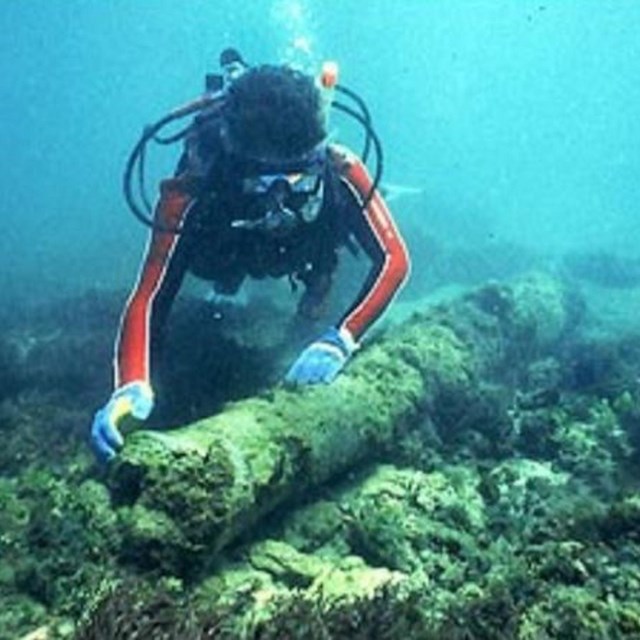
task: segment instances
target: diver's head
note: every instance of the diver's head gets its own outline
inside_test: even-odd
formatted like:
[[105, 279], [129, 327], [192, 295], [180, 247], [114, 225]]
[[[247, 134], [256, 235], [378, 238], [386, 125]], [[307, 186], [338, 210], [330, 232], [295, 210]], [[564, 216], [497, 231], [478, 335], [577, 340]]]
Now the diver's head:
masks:
[[313, 78], [300, 72], [284, 66], [263, 65], [249, 69], [229, 87], [223, 114], [223, 136], [229, 152], [236, 160], [241, 169], [243, 194], [251, 201], [253, 214], [250, 219], [235, 221], [236, 228], [253, 229], [274, 234], [288, 234], [301, 223], [311, 223], [317, 218], [323, 202], [326, 130], [321, 94]]
[[321, 93], [312, 77], [285, 66], [261, 65], [247, 70], [229, 86], [223, 112], [225, 142], [233, 155], [239, 158], [268, 165], [304, 163], [304, 158], [326, 139], [325, 121]]

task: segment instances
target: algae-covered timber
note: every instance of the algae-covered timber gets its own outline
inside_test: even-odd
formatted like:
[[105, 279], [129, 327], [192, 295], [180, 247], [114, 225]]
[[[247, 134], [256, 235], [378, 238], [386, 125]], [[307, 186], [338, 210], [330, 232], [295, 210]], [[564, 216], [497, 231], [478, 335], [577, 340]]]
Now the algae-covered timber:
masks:
[[388, 445], [427, 416], [436, 421], [464, 413], [480, 381], [510, 374], [551, 347], [569, 327], [572, 310], [571, 303], [558, 281], [536, 273], [509, 286], [489, 284], [454, 302], [417, 315], [362, 350], [346, 373], [330, 386], [303, 390], [276, 389], [266, 396], [230, 404], [219, 415], [168, 431], [140, 431], [129, 436], [125, 448], [111, 469], [109, 484], [124, 526], [124, 548], [131, 558], [147, 567], [159, 566], [178, 573], [187, 573], [280, 505], [346, 471]]

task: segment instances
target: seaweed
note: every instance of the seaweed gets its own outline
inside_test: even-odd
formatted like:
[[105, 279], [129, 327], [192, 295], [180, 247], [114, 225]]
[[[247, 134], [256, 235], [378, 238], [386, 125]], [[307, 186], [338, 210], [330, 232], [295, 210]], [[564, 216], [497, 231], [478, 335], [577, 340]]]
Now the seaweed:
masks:
[[[589, 312], [573, 294], [540, 273], [513, 284], [489, 283], [452, 301], [421, 310], [394, 331], [382, 332], [354, 361], [347, 374], [331, 389], [293, 392], [269, 385], [282, 354], [279, 333], [249, 337], [232, 310], [224, 327], [200, 326], [202, 336], [224, 335], [223, 350], [252, 369], [256, 376], [230, 383], [228, 400], [259, 394], [219, 408], [220, 395], [209, 402], [201, 370], [209, 361], [204, 355], [193, 374], [199, 397], [192, 410], [176, 395], [175, 416], [197, 417], [215, 404], [220, 416], [178, 429], [131, 434], [116, 466], [106, 475], [94, 465], [86, 446], [86, 430], [108, 374], [102, 362], [113, 338], [103, 319], [116, 317], [121, 295], [94, 292], [77, 301], [81, 319], [69, 316], [68, 306], [39, 307], [16, 313], [0, 340], [0, 367], [6, 380], [0, 405], [3, 446], [0, 459], [0, 638], [38, 637], [89, 640], [136, 638], [178, 639], [364, 638], [425, 639], [640, 638], [640, 506], [636, 472], [640, 437], [637, 336], [599, 337], [581, 331], [580, 314]], [[178, 371], [188, 385], [189, 344], [178, 321], [174, 341], [183, 351]], [[203, 305], [187, 303], [183, 312], [204, 314]], [[264, 309], [247, 310], [267, 326]]]

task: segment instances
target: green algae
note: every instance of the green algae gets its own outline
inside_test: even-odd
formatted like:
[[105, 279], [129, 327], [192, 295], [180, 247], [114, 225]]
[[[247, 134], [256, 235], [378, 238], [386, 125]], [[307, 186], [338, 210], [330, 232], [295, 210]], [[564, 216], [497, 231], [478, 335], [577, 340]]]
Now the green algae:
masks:
[[[333, 478], [396, 441], [427, 410], [437, 422], [452, 422], [464, 414], [483, 372], [492, 372], [509, 353], [504, 347], [505, 336], [525, 336], [533, 348], [544, 349], [564, 328], [564, 292], [554, 280], [536, 274], [509, 288], [488, 287], [463, 300], [454, 317], [448, 309], [415, 316], [388, 338], [363, 350], [347, 373], [330, 386], [295, 392], [278, 389], [266, 396], [233, 404], [217, 415], [163, 434], [140, 432], [129, 439], [110, 476], [115, 499], [157, 512], [163, 524], [155, 529], [154, 548], [163, 544], [161, 532], [165, 530], [166, 558], [181, 556], [180, 569], [189, 571], [187, 555], [193, 551], [191, 563], [200, 567], [207, 552], [215, 554], [250, 526], [278, 506]], [[540, 332], [539, 327], [547, 321], [545, 304], [553, 321]], [[498, 297], [500, 305], [486, 303]]]
[[347, 373], [329, 388], [296, 392], [281, 389], [229, 406], [215, 417], [169, 432], [132, 433], [105, 489], [88, 460], [68, 442], [64, 469], [37, 464], [37, 433], [48, 426], [46, 411], [31, 408], [28, 397], [7, 408], [1, 428], [13, 435], [22, 423], [33, 432], [33, 455], [0, 480], [0, 637], [15, 638], [45, 626], [50, 639], [70, 637], [72, 624], [78, 624], [77, 640], [144, 638], [419, 638], [638, 638], [640, 577], [639, 502], [634, 476], [636, 417], [633, 366], [613, 367], [615, 393], [600, 397], [568, 385], [567, 369], [576, 364], [553, 346], [568, 332], [565, 292], [538, 274], [517, 287], [491, 283], [450, 304], [419, 314], [360, 353]]

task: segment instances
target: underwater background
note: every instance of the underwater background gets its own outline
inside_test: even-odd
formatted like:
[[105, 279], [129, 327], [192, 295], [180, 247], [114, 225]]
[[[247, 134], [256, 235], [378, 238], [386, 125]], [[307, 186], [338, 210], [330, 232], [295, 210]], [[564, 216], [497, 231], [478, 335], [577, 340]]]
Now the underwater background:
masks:
[[[0, 200], [5, 229], [1, 241], [3, 295], [47, 295], [94, 286], [129, 285], [145, 233], [127, 213], [121, 195], [121, 176], [126, 158], [144, 126], [201, 92], [204, 74], [215, 70], [219, 53], [226, 46], [236, 46], [250, 62], [294, 60], [312, 69], [328, 58], [339, 62], [342, 82], [366, 98], [385, 148], [385, 181], [422, 190], [394, 205], [395, 216], [452, 238], [474, 241], [513, 242], [550, 254], [584, 247], [633, 254], [639, 223], [634, 211], [640, 196], [637, 109], [640, 98], [640, 6], [633, 0], [593, 0], [546, 2], [408, 0], [397, 7], [386, 0], [209, 2], [140, 1], [60, 2], [6, 0], [0, 6], [4, 34], [0, 62], [4, 84], [0, 136], [4, 150]], [[333, 121], [338, 132], [350, 126], [337, 114]]]
[[[640, 390], [640, 256], [638, 252], [640, 185], [640, 3], [635, 0], [403, 0], [217, 0], [4, 0], [0, 3], [1, 161], [0, 322], [0, 640], [132, 638], [640, 638]], [[163, 463], [147, 459], [144, 440], [111, 479], [93, 463], [86, 441], [93, 412], [111, 393], [111, 351], [120, 309], [135, 278], [147, 231], [128, 213], [122, 194], [123, 165], [144, 127], [203, 92], [205, 74], [217, 71], [219, 52], [235, 46], [250, 63], [289, 62], [315, 73], [326, 59], [339, 62], [340, 82], [365, 98], [384, 148], [383, 188], [412, 255], [412, 277], [381, 324], [346, 387], [382, 417], [353, 429], [376, 432], [352, 461], [327, 461], [324, 472], [297, 469], [315, 480], [290, 502], [284, 500], [245, 530], [246, 512], [229, 509], [232, 535], [189, 503], [191, 470], [174, 478], [190, 507], [177, 507], [162, 491]], [[189, 424], [239, 399], [259, 415], [323, 416], [337, 421], [330, 392], [303, 403], [274, 391], [293, 350], [281, 314], [292, 310], [289, 286], [261, 283], [250, 288], [249, 301], [214, 323], [202, 285], [190, 281], [178, 303], [171, 331], [175, 358], [163, 376], [163, 394], [151, 426]], [[358, 150], [363, 136], [353, 123], [334, 111], [330, 135]], [[178, 149], [161, 149], [151, 160], [150, 192], [177, 160]], [[347, 267], [335, 293], [334, 310], [341, 310], [357, 283]], [[145, 488], [130, 489], [130, 468], [147, 475]], [[419, 392], [409, 369], [415, 363], [429, 390]], [[198, 555], [212, 538], [223, 540], [211, 555]], [[208, 487], [222, 483], [201, 470], [195, 474]], [[380, 380], [367, 379], [366, 363]]]

